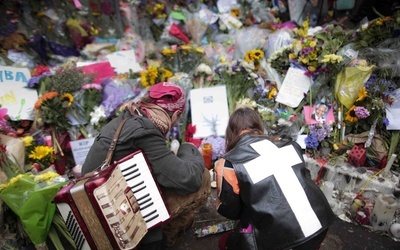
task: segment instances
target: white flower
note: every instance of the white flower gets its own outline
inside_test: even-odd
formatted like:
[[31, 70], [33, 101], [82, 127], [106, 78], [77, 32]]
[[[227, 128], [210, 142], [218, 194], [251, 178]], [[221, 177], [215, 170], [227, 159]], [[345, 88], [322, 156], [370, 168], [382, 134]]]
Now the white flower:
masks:
[[202, 63], [196, 68], [195, 72], [195, 75], [199, 75], [199, 74], [203, 73], [207, 75], [211, 75], [212, 74], [212, 70], [210, 66], [204, 63]]
[[99, 122], [101, 118], [106, 118], [105, 109], [103, 105], [98, 106], [94, 107], [94, 111], [90, 113], [91, 118], [90, 123], [92, 125], [97, 125]]

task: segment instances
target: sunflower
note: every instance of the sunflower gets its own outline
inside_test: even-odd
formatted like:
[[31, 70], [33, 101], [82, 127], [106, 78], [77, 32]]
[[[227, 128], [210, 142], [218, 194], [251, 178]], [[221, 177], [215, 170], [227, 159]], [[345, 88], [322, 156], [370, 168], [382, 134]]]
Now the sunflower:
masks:
[[67, 106], [68, 107], [70, 107], [72, 104], [74, 100], [74, 98], [70, 93], [66, 93], [62, 95], [61, 98], [62, 100], [67, 101], [68, 101]]
[[358, 116], [357, 118], [355, 111], [353, 110], [357, 107], [354, 105], [346, 112], [346, 115], [345, 120], [350, 121], [348, 122], [354, 123], [358, 121]]
[[45, 146], [36, 146], [33, 151], [32, 150], [28, 157], [31, 159], [37, 160], [41, 160], [49, 156], [50, 156], [51, 159], [53, 159], [54, 152], [54, 148], [53, 147]]

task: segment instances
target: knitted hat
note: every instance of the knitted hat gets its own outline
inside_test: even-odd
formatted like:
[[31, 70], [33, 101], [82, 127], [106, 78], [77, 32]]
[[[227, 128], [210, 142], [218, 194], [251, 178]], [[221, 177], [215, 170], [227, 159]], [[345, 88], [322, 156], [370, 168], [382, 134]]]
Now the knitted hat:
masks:
[[149, 92], [149, 96], [153, 99], [153, 103], [159, 106], [168, 111], [174, 112], [178, 110], [183, 111], [185, 107], [185, 95], [181, 87], [173, 83], [167, 82], [162, 82], [154, 85], [150, 87]]

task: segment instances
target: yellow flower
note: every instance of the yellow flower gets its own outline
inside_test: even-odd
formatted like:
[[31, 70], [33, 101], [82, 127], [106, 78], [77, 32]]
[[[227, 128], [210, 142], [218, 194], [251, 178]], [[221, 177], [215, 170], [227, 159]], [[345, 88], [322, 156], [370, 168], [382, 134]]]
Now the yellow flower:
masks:
[[176, 51], [172, 49], [165, 49], [162, 51], [162, 55], [167, 56], [171, 56], [177, 53], [176, 52]]
[[340, 149], [339, 148], [339, 147], [337, 143], [334, 143], [333, 145], [333, 149], [336, 150]]
[[268, 99], [274, 99], [276, 97], [277, 93], [277, 89], [274, 85], [273, 89], [272, 87], [268, 94]]
[[196, 47], [195, 50], [197, 52], [203, 54], [204, 52], [204, 50], [200, 47]]
[[317, 56], [316, 52], [315, 51], [309, 54], [309, 59], [312, 60], [316, 60]]
[[36, 183], [37, 182], [40, 183], [46, 181], [50, 181], [57, 177], [61, 176], [55, 172], [52, 172], [50, 171], [43, 174], [37, 175], [36, 175], [34, 179]]
[[70, 107], [72, 104], [74, 100], [74, 98], [70, 93], [66, 93], [62, 95], [61, 98], [63, 100], [68, 101], [67, 106], [68, 107]]
[[255, 60], [259, 60], [263, 58], [264, 54], [265, 53], [261, 50], [257, 49], [253, 51], [253, 57]]
[[37, 160], [41, 160], [50, 155], [51, 159], [53, 157], [54, 153], [54, 148], [46, 146], [36, 146], [33, 151], [32, 150], [28, 157], [31, 159]]
[[230, 11], [230, 13], [232, 16], [237, 18], [241, 16], [241, 12], [239, 8], [232, 8]]
[[308, 69], [309, 71], [313, 72], [317, 69], [315, 67], [311, 66], [309, 66]]
[[297, 56], [293, 53], [290, 53], [289, 55], [289, 59], [295, 59], [296, 57]]
[[307, 64], [309, 61], [309, 59], [307, 58], [302, 58], [301, 61], [303, 64]]
[[354, 123], [358, 121], [358, 117], [356, 115], [354, 109], [357, 107], [353, 105], [346, 113], [346, 115], [345, 120], [350, 121], [348, 122]]
[[24, 141], [25, 147], [27, 147], [31, 146], [34, 139], [33, 140], [33, 136], [27, 136], [20, 138]]
[[311, 41], [309, 45], [311, 47], [315, 47], [316, 46], [316, 42], [315, 41]]
[[249, 52], [246, 52], [245, 57], [245, 61], [248, 62], [252, 62], [253, 60], [251, 51], [247, 51]]
[[184, 50], [190, 50], [192, 47], [189, 45], [181, 45], [181, 49]]
[[365, 99], [368, 95], [368, 94], [365, 87], [362, 87], [358, 93], [358, 97], [356, 101], [361, 101]]

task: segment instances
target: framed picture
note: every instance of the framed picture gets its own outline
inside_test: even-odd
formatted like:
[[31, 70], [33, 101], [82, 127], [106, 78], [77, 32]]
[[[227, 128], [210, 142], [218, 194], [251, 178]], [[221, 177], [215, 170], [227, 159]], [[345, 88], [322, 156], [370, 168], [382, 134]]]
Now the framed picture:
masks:
[[312, 124], [321, 123], [325, 121], [330, 123], [330, 121], [334, 122], [335, 120], [333, 112], [332, 104], [330, 104], [322, 102], [317, 102], [316, 105], [312, 106], [304, 106], [303, 111], [304, 109], [305, 120], [306, 124]]

